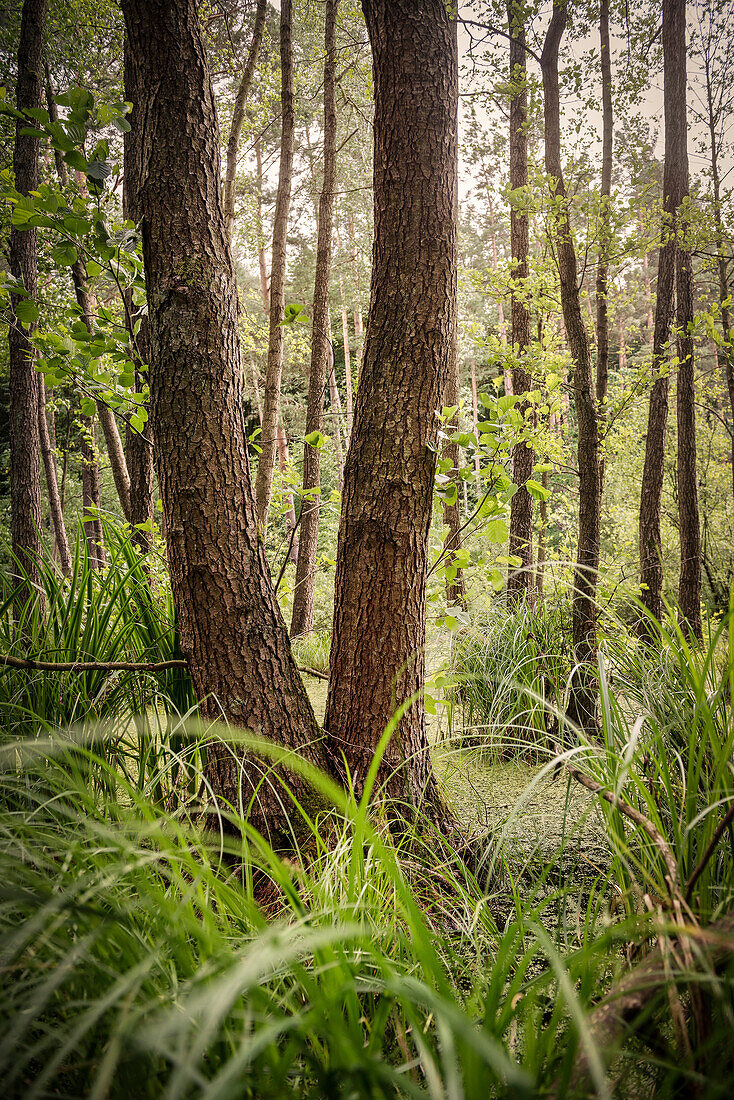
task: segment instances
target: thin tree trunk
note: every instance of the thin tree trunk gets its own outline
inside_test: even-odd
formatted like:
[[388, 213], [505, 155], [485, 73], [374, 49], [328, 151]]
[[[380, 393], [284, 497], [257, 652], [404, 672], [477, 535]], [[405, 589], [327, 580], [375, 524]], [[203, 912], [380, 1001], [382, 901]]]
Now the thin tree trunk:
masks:
[[701, 596], [702, 572], [696, 453], [694, 354], [692, 330], [694, 315], [694, 293], [691, 255], [684, 241], [685, 226], [681, 226], [681, 239], [678, 250], [676, 280], [677, 294], [677, 350], [679, 362], [677, 385], [677, 413], [678, 447], [677, 457], [680, 554], [680, 569], [678, 597], [682, 626], [700, 640], [702, 633], [701, 610]]
[[[336, 103], [336, 24], [338, 0], [326, 0], [325, 19], [323, 184], [318, 207], [318, 235], [313, 307], [312, 342], [305, 435], [320, 431], [323, 424], [324, 391], [328, 371], [330, 386], [333, 373], [330, 341], [329, 288], [332, 254], [334, 199], [336, 184], [336, 134], [337, 126]], [[312, 632], [320, 503], [321, 450], [304, 442], [303, 496], [301, 506], [301, 529], [292, 614], [291, 637]], [[339, 444], [339, 422], [335, 426], [335, 442]]]
[[359, 378], [363, 353], [363, 322], [361, 302], [361, 285], [358, 253], [353, 218], [350, 212], [348, 219], [348, 228], [351, 245], [351, 258], [353, 267], [355, 291], [356, 297], [353, 313], [355, 336], [355, 374], [357, 379]]
[[259, 136], [255, 140], [254, 145], [256, 156], [257, 180], [256, 211], [256, 228], [258, 247], [258, 260], [261, 297], [264, 313], [269, 316], [270, 308], [270, 295], [265, 248], [265, 240], [263, 230], [262, 205], [263, 172], [261, 142]]
[[347, 445], [350, 437], [353, 417], [353, 396], [351, 372], [351, 354], [349, 340], [349, 328], [343, 275], [340, 270], [339, 279], [340, 299], [345, 370], [346, 416], [346, 429]]
[[258, 464], [255, 487], [259, 528], [262, 536], [267, 526], [267, 518], [272, 492], [283, 358], [283, 322], [285, 310], [285, 289], [287, 234], [291, 192], [295, 131], [295, 114], [292, 39], [292, 0], [281, 0], [280, 23], [281, 87], [281, 120], [282, 126], [279, 177], [273, 233], [269, 302], [269, 338], [261, 439], [261, 452]]
[[[289, 549], [288, 562], [295, 564], [298, 556], [299, 544], [298, 536], [294, 534], [296, 527], [296, 519], [293, 492], [289, 491], [286, 495], [286, 530], [289, 542]], [[277, 444], [278, 458], [281, 474], [284, 474], [290, 464], [290, 460], [288, 440], [281, 413], [278, 420], [277, 429]]]
[[[16, 313], [24, 298], [16, 294], [11, 294], [12, 319], [9, 329], [9, 397], [11, 524], [12, 550], [29, 581], [20, 584], [16, 605], [17, 615], [25, 604], [40, 597], [40, 576], [37, 560], [41, 552], [41, 515], [39, 409], [39, 377], [35, 369], [34, 352], [30, 339], [33, 324], [25, 325]], [[46, 4], [45, 0], [24, 0], [18, 50], [17, 108], [21, 110], [40, 108], [43, 96], [43, 64], [42, 57]], [[38, 293], [37, 232], [35, 228], [20, 230], [11, 225], [10, 236], [10, 270], [13, 278], [24, 285], [28, 301], [35, 302]], [[20, 131], [29, 126], [28, 120], [17, 119], [12, 166], [16, 189], [22, 196], [36, 190], [39, 183], [39, 139]]]
[[[663, 581], [661, 527], [661, 508], [668, 406], [669, 380], [667, 372], [668, 346], [674, 307], [674, 283], [677, 251], [678, 209], [683, 198], [687, 164], [685, 30], [685, 0], [663, 0], [663, 21], [665, 145], [662, 242], [659, 255], [652, 366], [655, 379], [651, 390], [640, 506], [640, 563], [641, 601], [657, 620], [662, 617], [662, 587]], [[643, 618], [639, 626], [643, 637], [649, 636], [648, 623]]]
[[557, 204], [555, 231], [564, 321], [574, 367], [574, 391], [578, 429], [577, 463], [579, 470], [579, 535], [573, 599], [573, 633], [575, 656], [579, 666], [572, 687], [569, 703], [569, 717], [587, 731], [595, 728], [595, 693], [592, 670], [596, 655], [596, 584], [599, 561], [600, 523], [599, 438], [589, 342], [580, 307], [577, 262], [572, 236], [561, 159], [559, 82], [558, 77], [558, 55], [567, 15], [565, 0], [554, 0], [553, 14], [544, 45], [541, 60], [545, 108], [545, 153], [546, 171], [551, 181], [551, 193]]
[[[544, 580], [546, 556], [546, 536], [548, 523], [547, 510], [547, 498], [543, 496], [539, 502], [539, 523], [535, 577], [535, 587], [536, 599], [538, 603], [542, 602], [544, 591]], [[542, 487], [547, 490], [549, 482], [548, 471], [543, 471], [541, 481]]]
[[[473, 429], [475, 434], [479, 439], [478, 430], [478, 425], [479, 421], [478, 412], [478, 400], [476, 366], [476, 362], [474, 354], [472, 354], [470, 363], [471, 375], [472, 401]], [[481, 488], [481, 478], [480, 459], [479, 452], [476, 450], [474, 458], [475, 480], [477, 499], [478, 503], [482, 495]]]
[[378, 786], [409, 802], [435, 804], [423, 698], [427, 549], [432, 506], [437, 430], [435, 411], [443, 399], [456, 323], [456, 191], [458, 71], [455, 24], [441, 0], [366, 0], [363, 5], [372, 48], [375, 92], [374, 179], [375, 234], [370, 312], [345, 480], [337, 556], [335, 611], [325, 728], [330, 732], [329, 751], [335, 769], [343, 772], [343, 752], [356, 790], [360, 794], [376, 747], [397, 706], [408, 707], [379, 767]]
[[627, 357], [625, 337], [623, 320], [620, 312], [618, 316], [618, 329], [619, 351], [619, 369], [622, 374], [627, 370]]
[[246, 103], [254, 75], [257, 59], [264, 33], [267, 4], [267, 0], [257, 0], [257, 5], [251, 42], [245, 65], [236, 95], [227, 147], [223, 200], [227, 230], [231, 237], [234, 224], [234, 216], [238, 146], [244, 120]]
[[[600, 432], [603, 437], [608, 389], [609, 361], [609, 325], [608, 302], [609, 262], [611, 246], [611, 191], [613, 148], [613, 120], [612, 87], [609, 24], [609, 0], [601, 0], [600, 15], [600, 55], [601, 61], [603, 130], [599, 225], [599, 246], [596, 280], [596, 335], [597, 341], [596, 392]], [[601, 492], [603, 488], [605, 465], [602, 451], [599, 472]]]
[[[523, 8], [516, 0], [509, 0], [507, 9], [510, 37], [510, 77], [513, 87], [510, 109], [510, 185], [511, 191], [528, 186], [527, 103], [525, 35]], [[509, 541], [509, 555], [521, 558], [521, 567], [509, 569], [507, 588], [509, 597], [519, 600], [528, 595], [532, 588], [532, 498], [524, 486], [532, 474], [534, 455], [533, 449], [522, 440], [513, 447], [513, 478], [518, 488], [511, 501]], [[529, 219], [527, 214], [518, 211], [512, 206], [511, 218], [512, 284], [520, 289], [511, 296], [513, 359], [517, 358], [517, 366], [513, 366], [511, 392], [520, 395], [531, 390], [531, 378], [522, 365], [530, 342], [530, 313], [525, 296], [525, 285], [528, 275], [529, 233]], [[524, 416], [530, 407], [526, 401], [519, 404], [519, 410]]]
[[105, 565], [104, 539], [100, 513], [101, 509], [101, 493], [100, 476], [94, 419], [90, 417], [80, 416], [81, 426], [80, 449], [82, 468], [82, 497], [84, 516], [83, 525], [88, 548], [91, 569], [102, 569]]
[[[213, 91], [207, 70], [195, 0], [122, 0], [144, 123], [144, 147], [149, 151], [148, 170], [140, 181], [138, 198], [145, 228], [143, 245], [151, 329], [151, 406], [158, 475], [166, 523], [169, 569], [181, 640], [204, 718], [220, 717], [301, 753], [314, 764], [324, 765], [315, 717], [292, 655], [260, 538], [241, 408], [243, 386], [238, 331], [238, 300], [231, 253], [221, 202], [219, 139]], [[250, 821], [271, 834], [288, 834], [293, 828], [281, 784], [267, 778], [271, 768], [252, 756], [215, 742], [207, 747], [206, 777], [214, 794], [245, 810], [254, 796]], [[315, 799], [304, 779], [289, 774], [289, 788], [310, 807]], [[160, 83], [160, 73], [176, 72], [176, 79]]]
[[[652, 300], [651, 285], [649, 270], [649, 257], [646, 249], [643, 255], [643, 278], [647, 308], [647, 324], [648, 336], [651, 346], [654, 342], [654, 324]], [[641, 216], [639, 222], [640, 233], [642, 234], [644, 230]]]
[[732, 423], [730, 460], [733, 490], [734, 488], [734, 350], [729, 299], [728, 266], [724, 243], [724, 231], [721, 209], [721, 185], [719, 165], [719, 152], [716, 131], [716, 114], [714, 104], [714, 94], [708, 53], [704, 56], [712, 181], [714, 204], [714, 216], [717, 256], [717, 265], [722, 331], [725, 343], [724, 350], [725, 379], [727, 387]]
[[44, 379], [41, 375], [38, 380], [38, 414], [40, 447], [43, 461], [56, 549], [58, 553], [61, 570], [67, 577], [71, 571], [71, 555], [59, 491], [56, 463], [46, 415], [46, 396]]
[[[447, 570], [445, 587], [448, 606], [458, 605], [466, 609], [466, 594], [463, 570], [455, 564], [455, 553], [461, 549], [461, 521], [459, 503], [459, 489], [458, 472], [460, 465], [460, 450], [458, 442], [448, 441], [442, 449], [441, 456], [443, 462], [451, 462], [447, 472], [454, 490], [454, 499], [452, 503], [443, 503], [443, 522], [448, 529], [444, 541], [444, 556]], [[459, 418], [460, 386], [458, 352], [455, 340], [452, 351], [448, 378], [443, 399], [443, 407], [457, 407], [452, 419], [445, 424], [446, 434], [453, 435], [459, 431]]]
[[343, 416], [340, 396], [336, 380], [332, 342], [329, 340], [328, 359], [328, 380], [332, 427], [332, 438], [334, 444], [338, 486], [340, 493], [343, 489], [344, 477], [344, 453], [342, 445], [342, 432]]

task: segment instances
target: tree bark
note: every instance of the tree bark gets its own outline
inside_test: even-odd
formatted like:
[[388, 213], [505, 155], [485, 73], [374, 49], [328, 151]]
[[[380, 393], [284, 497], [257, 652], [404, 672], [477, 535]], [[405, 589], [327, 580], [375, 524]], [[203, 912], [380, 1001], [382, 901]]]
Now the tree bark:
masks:
[[555, 231], [564, 321], [574, 368], [573, 384], [578, 428], [577, 464], [579, 469], [579, 535], [573, 599], [573, 633], [575, 657], [579, 667], [573, 681], [569, 704], [569, 718], [587, 731], [595, 728], [595, 693], [591, 667], [596, 655], [596, 584], [599, 561], [600, 521], [599, 437], [589, 341], [580, 306], [577, 263], [562, 169], [561, 154], [558, 60], [560, 42], [565, 29], [567, 13], [565, 0], [554, 0], [553, 13], [541, 56], [545, 109], [545, 163], [555, 204]]
[[329, 751], [335, 770], [343, 771], [342, 752], [359, 794], [380, 738], [396, 708], [413, 699], [388, 747], [377, 777], [379, 786], [415, 805], [425, 794], [430, 807], [433, 791], [423, 696], [424, 670], [426, 562], [435, 470], [436, 409], [442, 404], [455, 329], [457, 260], [455, 201], [456, 190], [458, 70], [455, 26], [442, 0], [364, 0], [363, 6], [372, 47], [375, 94], [374, 206], [375, 230], [370, 311], [345, 480], [337, 557], [335, 611], [325, 728], [329, 735]]
[[265, 532], [272, 491], [283, 358], [283, 322], [285, 310], [285, 288], [287, 233], [291, 191], [295, 132], [294, 80], [292, 44], [292, 0], [281, 0], [280, 25], [281, 85], [281, 122], [282, 126], [279, 177], [273, 233], [269, 301], [269, 338], [262, 427], [260, 439], [261, 451], [258, 464], [255, 487], [258, 521], [261, 533]]
[[[336, 185], [336, 136], [337, 124], [336, 101], [336, 24], [338, 0], [326, 0], [325, 16], [323, 181], [318, 210], [317, 252], [313, 301], [311, 355], [305, 436], [321, 431], [323, 423], [324, 394], [327, 374], [330, 366], [329, 291], [332, 251], [334, 200]], [[321, 450], [305, 441], [303, 461], [303, 496], [301, 504], [300, 534], [290, 635], [294, 637], [313, 631], [313, 621], [318, 533], [320, 508]], [[335, 425], [336, 433], [340, 431], [338, 421]]]
[[[525, 33], [522, 2], [509, 0], [507, 10], [510, 35], [510, 78], [513, 88], [510, 109], [510, 187], [513, 191], [528, 185], [527, 105]], [[523, 441], [513, 447], [513, 479], [518, 488], [511, 501], [509, 541], [509, 554], [521, 558], [521, 567], [509, 569], [507, 588], [509, 597], [519, 600], [528, 595], [532, 588], [532, 535], [533, 503], [525, 485], [532, 474], [534, 455], [532, 448]], [[529, 232], [529, 216], [516, 210], [513, 204], [511, 213], [512, 284], [518, 289], [512, 294], [511, 313], [513, 357], [518, 362], [512, 369], [512, 392], [519, 395], [531, 390], [531, 379], [523, 364], [530, 341], [530, 313], [526, 298], [526, 283], [528, 276]], [[522, 402], [518, 409], [525, 415], [529, 408], [528, 402]]]
[[231, 238], [234, 223], [234, 216], [238, 146], [244, 120], [245, 108], [253, 78], [264, 31], [267, 5], [267, 0], [257, 0], [257, 5], [251, 42], [245, 65], [236, 95], [227, 147], [223, 200], [226, 225]]
[[702, 571], [696, 451], [694, 355], [692, 328], [694, 317], [694, 293], [691, 254], [683, 239], [686, 226], [681, 226], [682, 232], [678, 253], [676, 277], [677, 299], [677, 350], [679, 362], [677, 385], [677, 409], [678, 449], [677, 457], [680, 566], [678, 597], [681, 625], [699, 639], [702, 635], [701, 608]]
[[[256, 227], [258, 247], [258, 260], [261, 297], [264, 313], [269, 316], [270, 308], [270, 293], [265, 250], [265, 241], [263, 231], [262, 208], [263, 172], [261, 143], [258, 135], [255, 140], [254, 145], [256, 156], [257, 180], [256, 213]], [[260, 417], [262, 424], [262, 411]]]
[[81, 433], [80, 442], [82, 493], [84, 516], [83, 525], [88, 548], [90, 567], [95, 570], [105, 567], [104, 534], [100, 515], [101, 505], [101, 492], [100, 475], [94, 418], [80, 416]]
[[71, 572], [71, 555], [59, 490], [55, 456], [48, 426], [46, 408], [46, 395], [44, 378], [41, 374], [38, 379], [38, 418], [40, 447], [43, 460], [49, 504], [54, 534], [55, 546], [62, 572], [67, 577]]
[[[443, 503], [443, 521], [448, 530], [444, 540], [444, 557], [447, 568], [456, 574], [447, 573], [445, 586], [447, 605], [458, 605], [466, 610], [466, 594], [463, 570], [455, 565], [455, 553], [461, 549], [461, 521], [459, 505], [459, 488], [458, 473], [460, 465], [460, 450], [458, 442], [448, 441], [441, 450], [442, 462], [451, 462], [447, 472], [455, 491], [455, 498], [452, 503]], [[450, 360], [449, 372], [443, 399], [443, 406], [457, 409], [454, 415], [445, 425], [446, 432], [451, 435], [459, 431], [460, 378], [457, 342], [455, 338]]]
[[[661, 524], [661, 507], [669, 390], [668, 363], [668, 345], [674, 308], [674, 283], [677, 251], [678, 209], [684, 196], [687, 171], [685, 26], [685, 0], [665, 0], [663, 8], [665, 151], [663, 186], [663, 228], [659, 259], [652, 360], [653, 376], [657, 375], [651, 389], [640, 507], [640, 563], [641, 600], [651, 615], [658, 619], [662, 617], [662, 586], [663, 582]], [[640, 621], [640, 633], [644, 638], [650, 634], [646, 619]]]
[[[242, 414], [243, 384], [238, 333], [238, 300], [230, 247], [221, 201], [219, 139], [213, 91], [206, 65], [195, 0], [122, 0], [137, 85], [148, 171], [139, 181], [138, 199], [143, 220], [143, 243], [151, 334], [151, 407], [159, 483], [166, 522], [168, 559], [181, 642], [205, 719], [221, 716], [322, 764], [318, 726], [293, 658], [259, 535]], [[269, 767], [222, 744], [209, 745], [205, 772], [214, 794], [245, 810], [254, 797], [250, 821], [271, 834], [285, 834], [289, 828], [287, 801], [279, 784], [267, 779], [257, 788]], [[305, 781], [289, 774], [288, 787], [310, 804], [314, 800]], [[160, 74], [173, 72], [177, 79], [160, 82]]]
[[[613, 148], [613, 117], [609, 17], [609, 0], [601, 0], [600, 15], [600, 56], [601, 62], [603, 131], [599, 223], [599, 246], [596, 279], [596, 337], [597, 341], [596, 392], [600, 431], [602, 435], [606, 412], [609, 366], [609, 320], [608, 301], [609, 259], [611, 247], [611, 191]], [[604, 475], [604, 459], [602, 454], [599, 470], [600, 493], [603, 489]]]
[[[20, 584], [16, 605], [17, 613], [27, 603], [40, 596], [40, 577], [37, 560], [41, 553], [41, 515], [39, 409], [39, 377], [35, 369], [34, 350], [29, 339], [33, 325], [25, 325], [16, 314], [23, 297], [11, 294], [12, 319], [9, 329], [9, 396], [11, 523], [12, 550], [28, 581]], [[46, 4], [45, 0], [24, 0], [18, 50], [18, 70], [16, 104], [19, 110], [40, 108], [43, 96], [43, 62], [42, 57]], [[28, 300], [34, 302], [38, 294], [37, 232], [35, 228], [20, 230], [11, 225], [10, 238], [10, 270], [13, 278], [24, 285]], [[17, 119], [13, 164], [16, 191], [24, 195], [37, 189], [39, 182], [39, 139], [20, 132], [30, 125], [29, 121]]]

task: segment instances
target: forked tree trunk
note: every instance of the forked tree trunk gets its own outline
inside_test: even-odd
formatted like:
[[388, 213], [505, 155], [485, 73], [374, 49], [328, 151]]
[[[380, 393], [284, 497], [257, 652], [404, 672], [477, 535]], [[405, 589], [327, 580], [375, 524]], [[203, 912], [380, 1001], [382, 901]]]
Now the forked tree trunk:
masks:
[[583, 319], [579, 297], [578, 272], [561, 161], [558, 55], [567, 15], [565, 0], [554, 0], [553, 13], [541, 57], [545, 110], [545, 161], [556, 209], [555, 230], [564, 323], [574, 367], [573, 384], [578, 428], [579, 508], [579, 535], [573, 599], [573, 634], [575, 655], [578, 667], [572, 686], [569, 704], [569, 717], [579, 726], [589, 730], [595, 728], [595, 695], [592, 667], [596, 654], [596, 584], [599, 561], [600, 522], [599, 439], [589, 340]]
[[[613, 147], [613, 117], [609, 19], [609, 0], [601, 0], [600, 15], [600, 49], [602, 84], [603, 141], [600, 197], [598, 258], [596, 278], [596, 333], [597, 343], [596, 392], [600, 431], [602, 435], [606, 417], [606, 404], [608, 389], [609, 359], [609, 317], [608, 302], [609, 260], [611, 248], [611, 190]], [[604, 482], [604, 460], [602, 451], [599, 474], [601, 492]]]
[[[148, 163], [138, 194], [144, 229], [144, 255], [151, 330], [151, 405], [158, 475], [166, 522], [168, 559], [181, 639], [204, 717], [224, 717], [322, 764], [317, 723], [293, 658], [259, 535], [241, 407], [243, 388], [238, 331], [238, 300], [228, 236], [221, 205], [219, 139], [213, 91], [207, 70], [195, 0], [122, 0], [136, 76]], [[247, 806], [264, 772], [258, 761], [222, 745], [209, 746], [205, 773], [214, 793], [236, 806]], [[282, 834], [289, 828], [288, 800], [279, 784], [266, 779], [256, 796], [251, 820], [271, 833]], [[289, 775], [290, 788], [308, 803], [313, 800], [305, 782]], [[177, 79], [160, 82], [160, 74], [173, 72]]]
[[286, 261], [287, 235], [291, 190], [295, 133], [295, 115], [292, 37], [292, 0], [281, 0], [280, 18], [281, 94], [281, 144], [279, 176], [273, 232], [269, 300], [269, 340], [263, 411], [262, 430], [260, 438], [261, 451], [258, 464], [255, 487], [258, 521], [262, 536], [267, 526], [267, 518], [272, 492], [283, 359]]
[[[510, 107], [510, 187], [512, 191], [528, 186], [527, 103], [525, 33], [523, 6], [515, 0], [509, 0], [507, 9], [510, 37], [510, 75], [513, 91]], [[532, 590], [532, 531], [533, 511], [532, 498], [524, 486], [533, 473], [534, 451], [522, 441], [513, 447], [513, 479], [518, 488], [511, 501], [509, 541], [509, 554], [521, 558], [521, 566], [509, 570], [507, 588], [510, 598], [520, 599]], [[519, 395], [531, 390], [531, 378], [522, 363], [530, 343], [530, 314], [524, 290], [528, 274], [529, 234], [529, 216], [516, 210], [513, 204], [511, 213], [512, 282], [520, 289], [512, 295], [511, 307], [513, 356], [517, 356], [519, 364], [512, 369], [512, 392]], [[526, 401], [518, 407], [524, 415], [529, 408]]]
[[227, 147], [223, 200], [225, 219], [230, 238], [233, 232], [236, 185], [237, 157], [239, 141], [244, 121], [245, 108], [255, 69], [264, 31], [267, 5], [267, 0], [257, 0], [257, 4], [250, 47], [236, 95]]
[[[312, 337], [305, 435], [321, 431], [323, 423], [324, 393], [330, 362], [329, 291], [332, 251], [334, 196], [336, 185], [336, 23], [338, 0], [326, 0], [325, 20], [323, 184], [319, 202], [317, 250], [312, 319]], [[321, 450], [305, 442], [304, 446], [303, 495], [301, 506], [300, 535], [291, 624], [291, 637], [313, 631], [313, 618], [320, 505]]]
[[[30, 341], [32, 325], [25, 325], [16, 313], [23, 297], [11, 294], [12, 319], [9, 329], [9, 398], [11, 521], [12, 550], [28, 578], [29, 585], [20, 584], [16, 607], [18, 614], [24, 604], [38, 596], [40, 577], [36, 558], [41, 554], [41, 509], [38, 375], [35, 368], [34, 351]], [[16, 103], [19, 110], [40, 108], [43, 96], [43, 62], [42, 57], [46, 4], [45, 0], [24, 0], [18, 50], [18, 73]], [[13, 278], [23, 284], [29, 301], [34, 302], [38, 293], [37, 232], [35, 228], [23, 230], [10, 226], [10, 270]], [[25, 195], [37, 189], [39, 182], [39, 139], [21, 131], [29, 126], [29, 121], [17, 119], [12, 166], [17, 192]]]
[[457, 256], [455, 202], [457, 145], [458, 70], [455, 26], [442, 0], [364, 0], [363, 6], [372, 47], [375, 94], [374, 216], [375, 224], [371, 302], [350, 448], [347, 459], [337, 557], [335, 607], [330, 679], [325, 723], [334, 770], [343, 771], [342, 752], [360, 793], [376, 747], [395, 708], [416, 696], [391, 740], [377, 779], [390, 793], [414, 803], [433, 794], [423, 695], [425, 624], [426, 564], [435, 468], [436, 409], [442, 404], [455, 329]]
[[[687, 176], [685, 21], [685, 0], [663, 0], [663, 23], [665, 145], [662, 242], [659, 255], [652, 364], [654, 381], [650, 396], [639, 518], [641, 600], [651, 614], [658, 619], [662, 616], [662, 587], [663, 581], [661, 527], [661, 508], [669, 391], [668, 362], [668, 345], [674, 308], [674, 285], [677, 247], [678, 209], [684, 196]], [[640, 622], [640, 634], [646, 638], [650, 632], [645, 619]]]

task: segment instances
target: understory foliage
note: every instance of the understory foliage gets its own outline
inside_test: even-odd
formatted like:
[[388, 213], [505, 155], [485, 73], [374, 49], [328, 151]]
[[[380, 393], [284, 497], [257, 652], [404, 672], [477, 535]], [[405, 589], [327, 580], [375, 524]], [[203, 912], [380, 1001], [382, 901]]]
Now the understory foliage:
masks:
[[[733, 799], [734, 661], [726, 617], [701, 648], [691, 648], [672, 618], [659, 630], [654, 656], [610, 625], [598, 665], [604, 740], [561, 748], [559, 720], [569, 665], [565, 617], [550, 606], [545, 614], [518, 608], [457, 635], [444, 700], [452, 701], [454, 739], [439, 746], [478, 779], [485, 759], [532, 762], [526, 788], [486, 834], [475, 824], [472, 860], [423, 820], [396, 829], [384, 809], [344, 793], [327, 778], [294, 760], [333, 808], [314, 819], [283, 789], [292, 817], [303, 819], [302, 848], [283, 858], [232, 807], [209, 797], [200, 770], [209, 743], [217, 739], [277, 761], [279, 751], [232, 729], [200, 726], [190, 713], [190, 686], [179, 669], [130, 677], [112, 672], [47, 674], [3, 668], [0, 831], [2, 958], [0, 1070], [6, 1096], [308, 1097], [446, 1096], [623, 1095], [728, 1095], [719, 1060], [734, 1026], [734, 975], [709, 932], [734, 903], [734, 834], [716, 832]], [[47, 619], [30, 615], [25, 650], [37, 659], [168, 659], [177, 652], [167, 589], [150, 585], [125, 535], [106, 532], [117, 567], [90, 575], [81, 539], [69, 581], [44, 573]], [[608, 1039], [597, 1028], [594, 1006], [643, 955], [652, 939], [665, 946], [667, 979], [645, 1005], [645, 1027]], [[566, 791], [560, 836], [551, 845], [534, 842], [522, 823], [560, 782]], [[568, 767], [620, 798], [639, 818], [583, 791]], [[298, 657], [319, 665], [319, 643]], [[8, 602], [3, 647], [12, 653]], [[443, 797], [458, 799], [447, 778]], [[731, 928], [722, 936], [731, 957]]]

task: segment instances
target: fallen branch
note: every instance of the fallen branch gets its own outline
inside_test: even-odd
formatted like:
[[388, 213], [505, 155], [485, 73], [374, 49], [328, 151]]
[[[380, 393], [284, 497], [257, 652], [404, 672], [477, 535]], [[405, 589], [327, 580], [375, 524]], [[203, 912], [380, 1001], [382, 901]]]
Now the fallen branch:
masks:
[[734, 801], [717, 827], [701, 859], [691, 875], [687, 884], [685, 894], [686, 901], [689, 901], [696, 882], [705, 868], [727, 828], [734, 820]]
[[[35, 671], [64, 672], [112, 672], [116, 671], [133, 672], [157, 672], [169, 669], [189, 667], [186, 660], [178, 659], [160, 662], [98, 662], [92, 661], [58, 662], [19, 658], [11, 655], [1, 655], [0, 660], [0, 668], [7, 667]], [[299, 671], [323, 680], [329, 680], [329, 674], [307, 666], [298, 666]]]
[[628, 818], [636, 823], [648, 835], [660, 852], [665, 862], [668, 873], [671, 898], [677, 894], [677, 879], [678, 871], [675, 858], [666, 840], [656, 827], [640, 812], [625, 802], [617, 795], [572, 766], [567, 764], [566, 769], [576, 780], [593, 793], [597, 794]]

